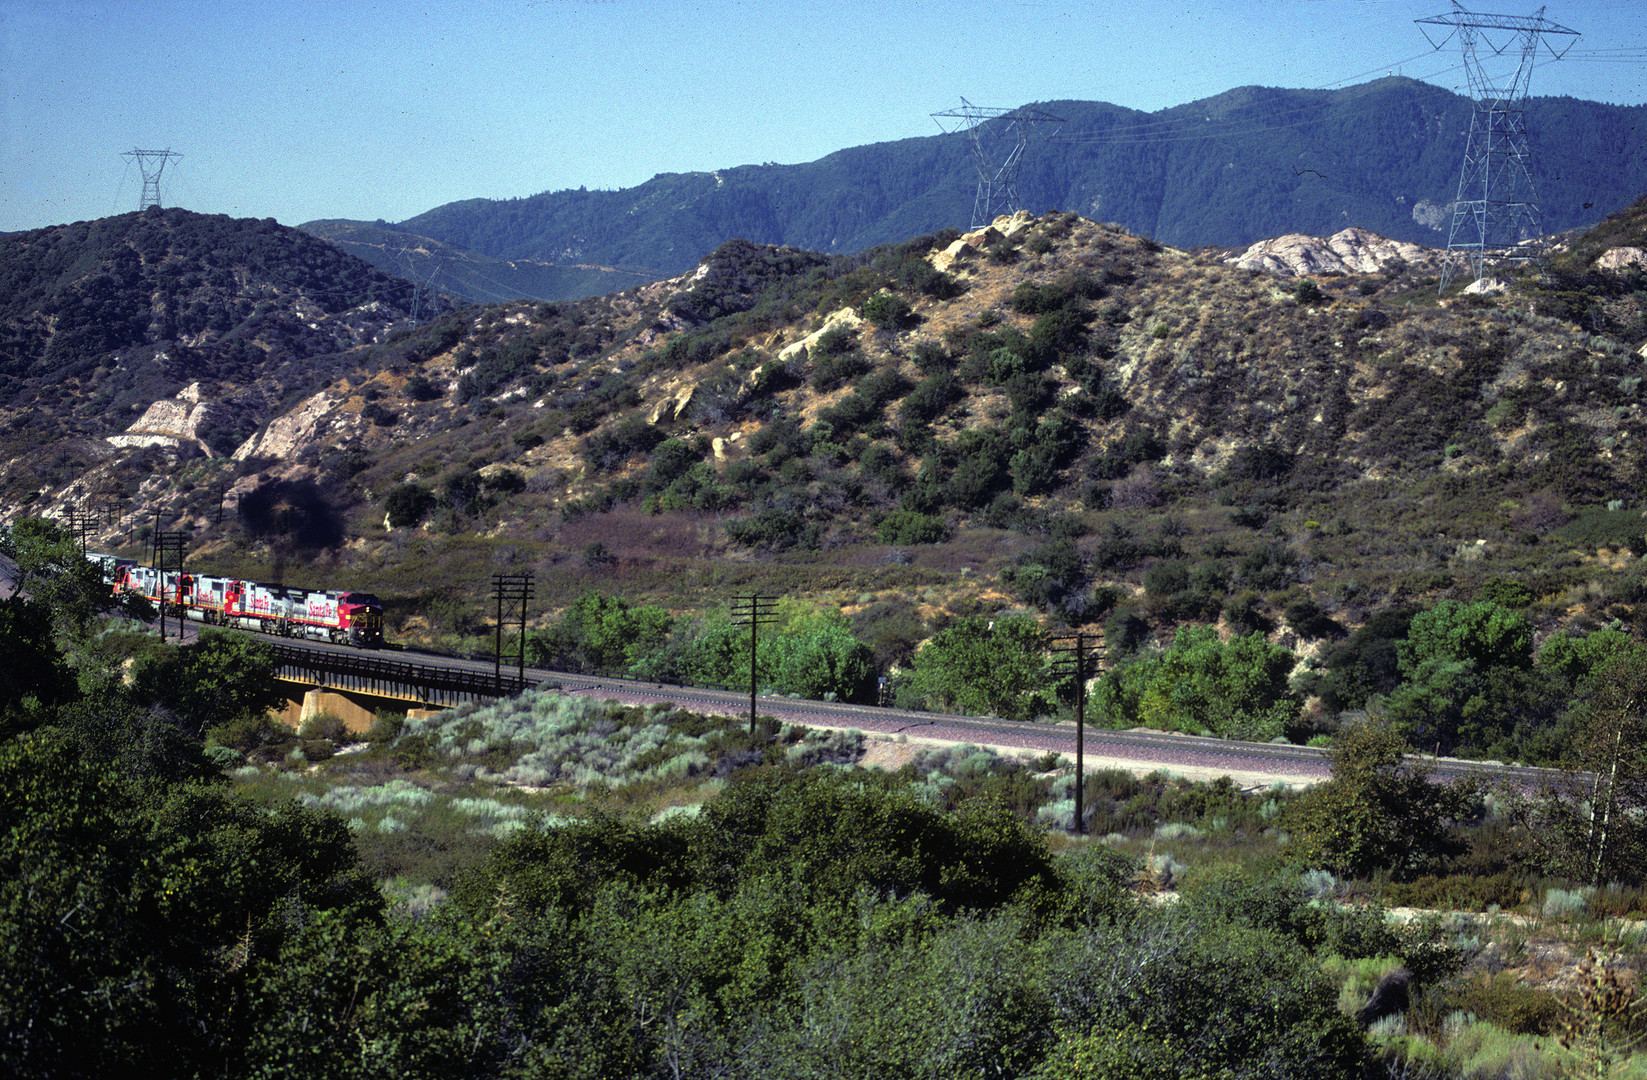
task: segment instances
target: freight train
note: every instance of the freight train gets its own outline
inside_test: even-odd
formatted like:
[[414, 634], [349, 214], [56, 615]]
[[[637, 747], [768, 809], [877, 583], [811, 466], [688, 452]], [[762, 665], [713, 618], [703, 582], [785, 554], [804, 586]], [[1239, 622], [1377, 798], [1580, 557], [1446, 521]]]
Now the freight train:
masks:
[[116, 593], [136, 593], [164, 609], [207, 624], [370, 648], [383, 646], [383, 603], [373, 594], [357, 591], [321, 591], [171, 570], [163, 571], [110, 555], [92, 555]]

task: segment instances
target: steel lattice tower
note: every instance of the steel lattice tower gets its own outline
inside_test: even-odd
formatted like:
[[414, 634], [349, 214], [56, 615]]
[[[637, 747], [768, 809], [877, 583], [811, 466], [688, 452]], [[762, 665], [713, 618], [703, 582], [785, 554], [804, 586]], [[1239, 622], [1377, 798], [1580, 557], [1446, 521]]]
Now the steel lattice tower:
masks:
[[[1543, 18], [1544, 7], [1529, 17], [1468, 12], [1455, 0], [1453, 12], [1416, 21], [1432, 45], [1439, 50], [1455, 37], [1459, 40], [1474, 106], [1440, 283], [1443, 293], [1462, 264], [1467, 264], [1478, 282], [1488, 263], [1536, 263], [1542, 258], [1542, 224], [1534, 190], [1525, 115], [1531, 73], [1541, 42], [1557, 60], [1573, 45], [1577, 32]], [[1553, 34], [1572, 36], [1559, 52], [1543, 38]], [[1448, 27], [1439, 42], [1428, 27]]]
[[150, 150], [134, 149], [121, 155], [125, 158], [136, 161], [141, 171], [143, 179], [143, 187], [138, 210], [144, 210], [151, 206], [159, 206], [161, 202], [159, 187], [162, 173], [171, 159], [180, 159], [183, 155], [169, 150]]
[[[1017, 179], [1024, 152], [1038, 125], [1061, 124], [1064, 120], [1032, 106], [1005, 109], [974, 106], [963, 97], [961, 108], [930, 114], [947, 133], [966, 132], [977, 174], [977, 183], [971, 229], [989, 225], [999, 214], [1010, 214], [1019, 209]], [[945, 126], [945, 120], [955, 121], [950, 126]]]

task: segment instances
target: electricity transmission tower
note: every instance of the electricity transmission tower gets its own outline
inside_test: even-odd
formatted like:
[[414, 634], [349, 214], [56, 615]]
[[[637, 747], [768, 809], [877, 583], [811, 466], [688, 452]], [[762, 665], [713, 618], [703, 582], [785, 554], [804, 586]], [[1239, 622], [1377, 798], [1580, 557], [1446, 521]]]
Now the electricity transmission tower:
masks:
[[[1453, 12], [1416, 21], [1433, 47], [1440, 49], [1456, 36], [1460, 45], [1474, 106], [1439, 286], [1444, 293], [1460, 266], [1467, 264], [1478, 282], [1488, 263], [1537, 263], [1542, 257], [1542, 226], [1533, 186], [1525, 113], [1531, 71], [1542, 43], [1554, 59], [1560, 59], [1576, 40], [1577, 32], [1543, 18], [1544, 7], [1529, 17], [1468, 12], [1455, 0]], [[1559, 51], [1544, 38], [1549, 35], [1571, 36]], [[1439, 40], [1429, 27], [1448, 28]]]
[[1010, 214], [1019, 209], [1017, 179], [1025, 149], [1038, 127], [1065, 123], [1063, 119], [1031, 106], [1007, 109], [974, 106], [963, 97], [962, 107], [931, 114], [945, 133], [966, 133], [977, 175], [977, 183], [971, 228], [976, 229], [988, 225], [1000, 214]]
[[143, 187], [139, 207], [140, 211], [152, 206], [159, 206], [161, 202], [159, 185], [164, 169], [171, 159], [179, 159], [183, 156], [170, 150], [150, 150], [134, 149], [121, 155], [126, 158], [135, 161], [139, 166], [143, 179]]
[[435, 279], [441, 270], [438, 261], [432, 260], [432, 268], [426, 281], [421, 278], [413, 260], [411, 249], [402, 246], [399, 253], [402, 270], [401, 276], [413, 284], [414, 290], [409, 313], [410, 321], [413, 327], [421, 325], [424, 304], [433, 296]]

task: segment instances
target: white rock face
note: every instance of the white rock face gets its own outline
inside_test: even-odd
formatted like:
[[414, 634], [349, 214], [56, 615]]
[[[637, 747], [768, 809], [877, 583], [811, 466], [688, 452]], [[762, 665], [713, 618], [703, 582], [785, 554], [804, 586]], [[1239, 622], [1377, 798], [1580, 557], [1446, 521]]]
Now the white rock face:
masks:
[[697, 383], [688, 383], [665, 395], [653, 405], [648, 415], [648, 422], [654, 425], [684, 416], [697, 390]]
[[1009, 238], [1034, 225], [1036, 220], [1028, 211], [1020, 210], [1011, 215], [999, 215], [989, 226], [966, 233], [943, 250], [930, 255], [927, 259], [936, 269], [947, 272], [953, 271], [959, 266], [974, 259], [980, 251], [1004, 239]]
[[243, 460], [252, 456], [271, 457], [284, 460], [304, 445], [330, 434], [330, 428], [337, 426], [328, 422], [328, 418], [340, 401], [335, 395], [327, 391], [322, 391], [301, 403], [290, 412], [273, 420], [263, 432], [246, 440], [232, 455], [235, 460]]
[[1647, 251], [1639, 247], [1620, 247], [1610, 249], [1597, 258], [1595, 265], [1598, 269], [1615, 270], [1636, 266], [1647, 267]]
[[1365, 274], [1380, 272], [1387, 264], [1399, 260], [1416, 266], [1431, 263], [1439, 256], [1436, 251], [1416, 244], [1391, 240], [1361, 228], [1347, 228], [1325, 240], [1300, 234], [1291, 234], [1253, 244], [1242, 254], [1224, 259], [1225, 265], [1289, 276], [1299, 276], [1332, 272]]
[[197, 435], [204, 423], [221, 409], [214, 402], [202, 401], [201, 385], [196, 382], [183, 389], [174, 398], [155, 401], [125, 433], [107, 437], [107, 441], [116, 447], [181, 446], [187, 445], [196, 447], [209, 458], [216, 455]]
[[841, 308], [827, 316], [823, 325], [820, 329], [793, 343], [784, 347], [778, 354], [779, 360], [786, 360], [799, 355], [802, 351], [810, 348], [823, 335], [833, 329], [840, 328], [854, 330], [863, 324], [862, 318], [849, 308]]
[[978, 251], [963, 239], [957, 239], [944, 249], [929, 256], [929, 262], [939, 271], [950, 272], [960, 265], [972, 260]]

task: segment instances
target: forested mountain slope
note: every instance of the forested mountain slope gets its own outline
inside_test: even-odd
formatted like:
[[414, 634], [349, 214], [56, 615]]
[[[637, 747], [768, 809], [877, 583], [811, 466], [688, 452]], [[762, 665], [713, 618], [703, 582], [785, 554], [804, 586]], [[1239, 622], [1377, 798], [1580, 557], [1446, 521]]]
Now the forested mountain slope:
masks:
[[[1055, 101], [1037, 106], [1067, 121], [1025, 152], [1019, 186], [1025, 208], [1066, 210], [1180, 247], [1240, 245], [1291, 231], [1324, 236], [1353, 225], [1399, 240], [1444, 244], [1472, 109], [1468, 99], [1408, 78], [1393, 77], [1333, 92], [1247, 87], [1150, 115], [1099, 102]], [[500, 258], [622, 267], [660, 277], [690, 269], [702, 254], [733, 238], [844, 254], [970, 221], [975, 174], [965, 137], [935, 135], [842, 150], [806, 164], [731, 166], [711, 173], [662, 174], [637, 187], [616, 191], [560, 191], [507, 200], [473, 199], [447, 204], [400, 223], [406, 231]], [[1527, 108], [1534, 172], [1547, 230], [1554, 232], [1590, 224], [1647, 190], [1647, 110], [1562, 98], [1534, 98]]]

